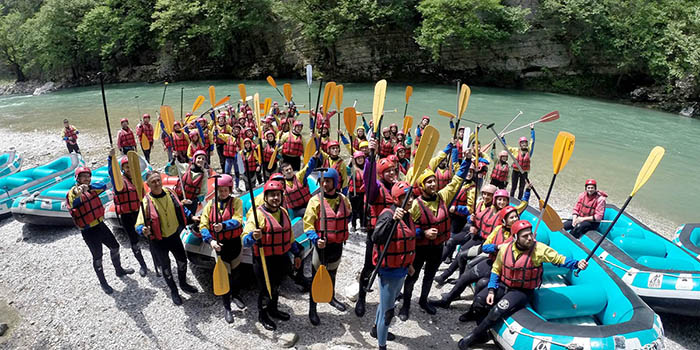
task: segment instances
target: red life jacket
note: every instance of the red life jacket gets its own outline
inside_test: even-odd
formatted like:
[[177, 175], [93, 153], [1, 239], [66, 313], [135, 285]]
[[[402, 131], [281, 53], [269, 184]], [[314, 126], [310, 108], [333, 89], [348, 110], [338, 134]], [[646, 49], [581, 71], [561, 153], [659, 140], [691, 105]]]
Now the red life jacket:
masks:
[[[381, 265], [382, 268], [405, 268], [411, 265], [414, 260], [416, 243], [415, 232], [415, 225], [412, 219], [408, 219], [408, 226], [403, 219], [399, 221], [395, 232], [389, 244], [385, 258]], [[373, 251], [373, 264], [377, 266], [379, 255], [384, 248], [384, 244], [375, 244]], [[393, 212], [390, 208], [386, 208], [382, 213], [386, 211]]]
[[[152, 234], [152, 240], [162, 240], [162, 235], [161, 226], [158, 212], [153, 202], [150, 194], [145, 196], [147, 201], [145, 210], [148, 214], [146, 215], [145, 222], [147, 222]], [[177, 218], [179, 225], [184, 226], [186, 217], [183, 206], [177, 197], [176, 197], [170, 192], [164, 189], [164, 190], [170, 198], [173, 201]], [[201, 235], [197, 236], [201, 238]]]
[[264, 148], [262, 153], [263, 161], [264, 165], [267, 167], [274, 152], [275, 148], [271, 147], [269, 143], [267, 143]]
[[438, 207], [437, 216], [433, 214], [432, 210], [426, 207], [422, 198], [418, 198], [417, 200], [422, 212], [418, 225], [424, 233], [431, 228], [436, 228], [438, 232], [437, 236], [434, 240], [430, 240], [424, 237], [417, 240], [416, 244], [419, 246], [430, 245], [439, 245], [449, 239], [451, 234], [451, 224], [448, 211], [444, 202], [441, 197], [438, 196]]
[[359, 146], [360, 142], [364, 141], [368, 141], [367, 140], [366, 138], [361, 139], [357, 137], [356, 136], [353, 140], [352, 145], [353, 151], [360, 151], [360, 147]]
[[120, 215], [128, 213], [136, 212], [140, 209], [140, 204], [135, 186], [131, 182], [126, 176], [123, 177], [124, 183], [124, 190], [121, 192], [115, 191], [114, 203], [116, 212]]
[[[453, 205], [456, 207], [457, 206], [467, 206], [468, 204], [468, 196], [469, 192], [476, 186], [472, 183], [468, 184], [465, 188], [465, 186], [463, 186], [459, 193], [458, 193]], [[463, 216], [463, 215], [455, 211], [454, 215]], [[468, 209], [471, 210], [471, 208]]]
[[[502, 244], [512, 242], [513, 238], [509, 231], [502, 226], [502, 225], [497, 228], [497, 230], [496, 235], [493, 240], [492, 244], [498, 246]], [[490, 257], [491, 261], [495, 261], [497, 256], [498, 251], [489, 254], [489, 259]], [[509, 237], [505, 239], [505, 232], [509, 232]]]
[[503, 256], [503, 262], [500, 277], [504, 284], [510, 288], [535, 289], [541, 286], [543, 270], [542, 266], [535, 266], [532, 260], [532, 256], [536, 243], [526, 252], [523, 252], [516, 261], [512, 250], [513, 242], [506, 246], [506, 250]]
[[385, 208], [390, 208], [393, 203], [393, 198], [390, 191], [388, 190], [382, 182], [380, 182], [379, 191], [373, 203], [370, 203], [370, 221], [368, 227], [367, 226], [368, 231], [374, 229], [379, 215]]
[[240, 237], [242, 232], [242, 227], [240, 223], [237, 227], [231, 230], [223, 230], [220, 232], [215, 232], [213, 228], [214, 220], [218, 222], [223, 222], [232, 219], [234, 213], [235, 207], [234, 209], [235, 199], [231, 196], [226, 203], [225, 207], [222, 212], [216, 215], [215, 211], [215, 207], [213, 204], [209, 213], [210, 224], [209, 231], [214, 235], [216, 240], [219, 241], [235, 239]]
[[73, 142], [77, 140], [77, 133], [75, 128], [71, 126], [68, 129], [64, 128], [64, 137], [66, 137], [70, 140], [66, 140]]
[[417, 147], [419, 145], [421, 137], [422, 137], [422, 133], [419, 134], [418, 130], [420, 129], [422, 131], [425, 129], [420, 128], [420, 126], [416, 128], [416, 136], [414, 144]]
[[602, 195], [599, 191], [592, 197], [588, 196], [586, 192], [583, 192], [574, 208], [578, 208], [579, 213], [578, 216], [594, 216], [598, 202]]
[[328, 153], [328, 149], [329, 137], [321, 137], [320, 140], [320, 144], [321, 148], [324, 152]]
[[298, 136], [291, 132], [290, 135], [282, 146], [282, 154], [293, 157], [298, 157], [302, 155], [304, 151], [304, 146], [301, 139], [301, 136]]
[[[339, 158], [332, 166], [331, 166], [329, 156], [324, 159], [323, 167], [327, 168], [332, 167], [334, 169], [338, 172], [339, 175], [341, 174], [342, 162]], [[339, 180], [336, 187], [339, 191], [342, 187], [342, 176], [340, 176], [339, 177]]]
[[448, 169], [444, 169], [444, 170], [438, 168], [435, 172], [436, 176], [437, 184], [437, 189], [438, 191], [442, 189], [448, 185], [452, 178], [452, 177]]
[[150, 124], [141, 123], [138, 128], [137, 133], [139, 137], [143, 134], [145, 133], [149, 142], [153, 143], [153, 138], [154, 132], [153, 125], [149, 123]]
[[[89, 228], [90, 223], [104, 217], [105, 211], [98, 193], [93, 190], [91, 190], [86, 193], [82, 193], [80, 196], [80, 204], [76, 207], [71, 207], [72, 203], [68, 203], [70, 207], [70, 213], [75, 224], [81, 229]], [[66, 201], [68, 202], [68, 193], [66, 196]]]
[[175, 191], [178, 197], [183, 197], [182, 188], [183, 186], [185, 191], [184, 198], [187, 199], [194, 200], [200, 193], [200, 186], [205, 174], [200, 175], [197, 179], [193, 179], [192, 170], [191, 171], [192, 165], [189, 165], [187, 170], [182, 176], [183, 185], [181, 187], [179, 178], [175, 186]]
[[244, 156], [243, 160], [245, 172], [255, 172], [258, 164], [256, 157], [256, 149], [254, 145], [249, 152], [245, 151], [243, 156]]
[[[327, 243], [343, 243], [347, 240], [349, 235], [348, 228], [349, 219], [352, 211], [345, 204], [344, 195], [338, 195], [340, 202], [336, 213], [327, 201], [324, 200], [325, 208], [325, 220], [326, 230], [325, 232]], [[322, 223], [320, 212], [314, 226], [319, 237], [323, 237]]]
[[120, 130], [118, 134], [118, 145], [121, 147], [135, 147], [136, 145], [134, 135], [131, 129], [123, 130], [125, 129], [120, 129]]
[[260, 247], [262, 247], [266, 256], [277, 255], [285, 255], [291, 248], [292, 231], [290, 219], [286, 211], [282, 210], [281, 217], [282, 221], [281, 225], [270, 213], [268, 213], [261, 204], [258, 208], [263, 214], [265, 218], [265, 226], [262, 232], [262, 238], [258, 241], [256, 241], [253, 253], [255, 256], [259, 256]]
[[295, 175], [290, 186], [288, 180], [285, 180], [285, 200], [288, 208], [295, 209], [306, 206], [311, 196], [308, 186], [302, 186]]
[[493, 229], [496, 224], [498, 217], [498, 212], [493, 206], [489, 206], [489, 207], [481, 209], [477, 208], [475, 217], [474, 218], [474, 223], [475, 227], [479, 230], [478, 233], [483, 239], [486, 239]]
[[203, 128], [203, 132], [204, 138], [202, 139], [203, 147], [203, 148], [205, 151], [209, 149], [210, 144], [210, 140], [208, 130], [204, 129]]
[[240, 145], [238, 141], [238, 136], [231, 135], [228, 139], [226, 143], [224, 145], [223, 153], [225, 157], [231, 158], [235, 157], [240, 148]]
[[206, 152], [207, 150], [207, 148], [203, 145], [198, 142], [194, 142], [196, 143], [190, 143], [188, 150], [188, 153], [191, 153], [193, 156], [196, 151], [201, 150]]
[[509, 171], [508, 164], [506, 163], [505, 163], [500, 162], [496, 163], [493, 169], [491, 174], [491, 178], [502, 182], [506, 182]]
[[[516, 158], [517, 160], [520, 164], [524, 172], [525, 171], [526, 172], [530, 170], [530, 154], [528, 150], [523, 156], [522, 151], [518, 151], [517, 157]], [[512, 167], [516, 170], [518, 169], [517, 164], [513, 163]]]
[[180, 131], [181, 132], [173, 132], [172, 135], [173, 140], [174, 144], [173, 147], [174, 151], [181, 152], [187, 151], [189, 144], [184, 132]]
[[386, 157], [391, 154], [393, 154], [393, 144], [389, 141], [385, 141], [383, 138], [380, 142], [379, 150], [379, 154], [380, 158], [382, 158]]
[[217, 125], [215, 127], [217, 137], [215, 137], [215, 143], [218, 144], [225, 144], [226, 142], [222, 139], [218, 137], [218, 135], [223, 134], [228, 134], [227, 130], [226, 125], [223, 126]]
[[355, 192], [358, 193], [365, 193], [365, 187], [363, 181], [363, 171], [359, 169], [355, 169], [355, 176], [351, 176], [349, 180], [348, 191], [348, 193], [352, 193], [353, 189], [353, 186], [355, 186]]

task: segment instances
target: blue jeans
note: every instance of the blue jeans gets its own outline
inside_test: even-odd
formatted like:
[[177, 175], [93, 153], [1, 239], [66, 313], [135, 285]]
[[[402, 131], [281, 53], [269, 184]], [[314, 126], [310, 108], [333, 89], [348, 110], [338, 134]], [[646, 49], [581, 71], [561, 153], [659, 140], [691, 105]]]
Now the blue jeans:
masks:
[[236, 184], [236, 188], [238, 188], [239, 183], [240, 179], [240, 175], [237, 164], [237, 157], [226, 157], [225, 160], [225, 166], [224, 173], [231, 175], [232, 175], [231, 170], [233, 169], [234, 171]]
[[377, 329], [378, 346], [386, 346], [389, 324], [385, 324], [386, 318], [385, 319], [386, 312], [394, 308], [395, 300], [403, 286], [406, 276], [400, 277], [385, 277], [380, 274], [379, 278], [380, 290], [380, 301], [376, 315], [375, 322]]

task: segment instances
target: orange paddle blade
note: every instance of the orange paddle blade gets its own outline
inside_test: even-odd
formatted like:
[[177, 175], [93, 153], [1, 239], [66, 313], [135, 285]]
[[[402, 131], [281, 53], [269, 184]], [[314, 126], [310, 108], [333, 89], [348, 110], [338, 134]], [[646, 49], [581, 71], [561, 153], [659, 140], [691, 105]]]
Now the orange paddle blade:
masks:
[[195, 111], [202, 105], [205, 100], [205, 98], [203, 95], [199, 95], [201, 96], [198, 96], [193, 104], [192, 111], [190, 111], [194, 114]]
[[215, 295], [220, 296], [227, 294], [230, 290], [229, 278], [228, 277], [228, 272], [220, 256], [217, 256], [217, 261], [213, 273], [213, 290]]
[[330, 110], [333, 99], [335, 93], [336, 83], [334, 82], [328, 82], [325, 86], [324, 90], [323, 99], [323, 114], [324, 116], [328, 114]]
[[288, 103], [291, 102], [292, 98], [292, 87], [290, 83], [285, 83], [283, 86], [283, 91], [285, 98]]
[[270, 110], [272, 101], [271, 98], [265, 98], [263, 105], [263, 114], [267, 116]]
[[544, 210], [543, 212], [542, 219], [548, 228], [553, 232], [559, 231], [559, 230], [563, 229], [563, 224], [562, 220], [555, 210], [548, 204], [547, 204], [546, 208], [542, 208], [544, 204], [544, 200], [540, 200], [539, 203], [540, 210]]
[[405, 94], [405, 98], [406, 104], [408, 104], [411, 97], [413, 93], [413, 87], [409, 85], [409, 86], [406, 87]]
[[373, 126], [375, 135], [379, 126], [379, 122], [384, 110], [384, 107], [386, 95], [387, 81], [383, 79], [375, 84], [373, 104], [372, 114]]
[[552, 157], [553, 161], [553, 173], [558, 174], [564, 167], [570, 158], [573, 152], [575, 143], [575, 136], [570, 133], [561, 131], [558, 135], [556, 139], [554, 144]]
[[541, 122], [548, 122], [552, 121], [557, 120], [560, 118], [559, 112], [557, 111], [553, 111], [543, 116], [538, 120]]
[[277, 88], [276, 82], [275, 81], [273, 77], [271, 76], [267, 76], [266, 81], [267, 79], [267, 81], [273, 88]]
[[213, 107], [217, 107], [229, 101], [230, 99], [230, 95], [227, 95], [227, 96], [221, 99], [215, 103]]
[[349, 135], [353, 135], [356, 126], [357, 118], [356, 111], [354, 107], [346, 107], [343, 112], [344, 121], [346, 128], [346, 129]]
[[311, 290], [312, 297], [315, 303], [328, 303], [332, 300], [333, 292], [333, 284], [331, 279], [329, 273], [324, 265], [320, 265], [318, 270], [317, 270], [312, 283], [312, 292]]
[[240, 83], [238, 86], [240, 97], [242, 102], [245, 102], [247, 97], [245, 84]]
[[336, 90], [335, 88], [336, 94], [336, 104], [338, 111], [340, 111], [342, 107], [343, 93], [343, 85], [336, 85]]
[[409, 131], [412, 125], [413, 121], [413, 117], [409, 115], [407, 115], [404, 119], [403, 123], [403, 127], [402, 129], [405, 135], [408, 131]]
[[212, 107], [214, 107], [215, 101], [215, 88], [213, 85], [208, 88], [208, 89], [210, 104], [211, 102]]

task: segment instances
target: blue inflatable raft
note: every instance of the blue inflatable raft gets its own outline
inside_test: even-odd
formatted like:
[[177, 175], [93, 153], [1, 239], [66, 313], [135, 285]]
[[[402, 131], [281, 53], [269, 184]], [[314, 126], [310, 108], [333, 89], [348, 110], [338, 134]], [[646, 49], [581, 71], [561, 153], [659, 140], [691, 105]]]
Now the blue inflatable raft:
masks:
[[696, 259], [700, 260], [700, 223], [691, 223], [683, 225], [676, 230], [674, 237], [673, 242], [687, 252], [696, 257]]
[[25, 170], [0, 178], [0, 218], [10, 216], [13, 202], [18, 196], [27, 196], [35, 192], [39, 191], [73, 176], [73, 172], [78, 166], [83, 164], [83, 159], [77, 154], [73, 153], [69, 155], [61, 157], [47, 164], [37, 167]]
[[21, 169], [22, 157], [14, 150], [10, 150], [10, 151], [0, 154], [0, 177], [2, 177], [13, 174], [17, 172]]
[[[63, 181], [47, 188], [42, 191], [37, 191], [29, 195], [17, 197], [13, 202], [11, 210], [14, 219], [23, 223], [46, 226], [73, 226], [74, 224], [67, 207], [66, 202], [66, 196], [68, 192], [76, 183], [74, 176], [71, 176]], [[113, 199], [112, 182], [111, 184], [107, 165], [92, 171], [92, 183], [100, 182], [107, 184], [108, 190], [104, 192], [99, 196], [104, 206]], [[144, 176], [150, 167], [143, 158], [139, 156], [141, 160], [141, 168]]]
[[[649, 305], [656, 311], [692, 316], [700, 316], [700, 263], [695, 254], [689, 253], [626, 213], [623, 214], [595, 254], [602, 260]], [[610, 224], [603, 222], [597, 230], [590, 231], [580, 239], [590, 250], [594, 247]], [[618, 212], [619, 208], [609, 204], [605, 208], [604, 220], [612, 220]]]
[[[602, 350], [607, 349], [662, 349], [664, 331], [660, 318], [602, 261], [595, 257], [590, 260], [588, 268], [576, 278], [570, 270], [544, 263], [543, 285], [535, 293], [528, 306], [510, 316], [491, 330], [498, 345], [505, 349], [527, 350], [538, 349]], [[547, 244], [563, 255], [572, 256], [576, 259], [584, 259], [589, 251], [581, 243], [564, 231], [551, 232], [544, 223], [538, 228], [537, 241]], [[535, 225], [537, 221], [538, 210], [528, 207], [521, 217]]]

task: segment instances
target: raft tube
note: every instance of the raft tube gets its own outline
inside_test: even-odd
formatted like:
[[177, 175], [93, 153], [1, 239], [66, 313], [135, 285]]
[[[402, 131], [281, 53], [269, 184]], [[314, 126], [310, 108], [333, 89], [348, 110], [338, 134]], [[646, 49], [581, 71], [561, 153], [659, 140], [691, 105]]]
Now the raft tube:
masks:
[[17, 172], [21, 169], [22, 157], [13, 150], [0, 154], [0, 177], [2, 177], [13, 174]]
[[[14, 219], [24, 223], [45, 226], [75, 226], [66, 203], [66, 196], [68, 192], [76, 183], [75, 177], [69, 177], [63, 181], [47, 188], [42, 191], [37, 191], [27, 196], [21, 196], [15, 199], [12, 205], [11, 211]], [[107, 190], [100, 194], [100, 198], [104, 206], [113, 200], [112, 184], [108, 172], [108, 166], [106, 165], [93, 171], [91, 182], [95, 183], [99, 182], [107, 184]], [[142, 172], [143, 177], [150, 168], [144, 158], [139, 155]]]
[[[649, 305], [656, 311], [691, 316], [700, 316], [700, 261], [692, 254], [652, 230], [632, 216], [624, 212], [607, 237], [595, 253], [603, 261]], [[592, 249], [611, 223], [601, 223], [599, 229], [588, 231], [581, 241], [587, 248]], [[603, 220], [611, 220], [617, 215], [619, 208], [613, 205], [607, 204]]]
[[73, 153], [59, 158], [47, 164], [37, 167], [25, 170], [0, 178], [0, 218], [10, 217], [11, 213], [11, 208], [15, 199], [20, 196], [28, 196], [32, 193], [39, 191], [73, 176], [73, 171], [80, 165], [85, 163], [77, 153]]
[[680, 226], [676, 231], [674, 237], [673, 242], [687, 252], [696, 257], [696, 259], [700, 260], [700, 223], [691, 223]]
[[[576, 278], [572, 271], [549, 264], [544, 264], [543, 283], [535, 292], [527, 307], [523, 308], [493, 327], [491, 331], [497, 344], [505, 349], [525, 350], [540, 349], [600, 350], [607, 349], [662, 349], [664, 331], [660, 318], [602, 261], [593, 256], [587, 269]], [[537, 241], [547, 244], [562, 254], [577, 259], [584, 259], [589, 251], [576, 239], [564, 231], [551, 232], [543, 222], [537, 230]], [[529, 206], [521, 215], [521, 219], [528, 220], [535, 226], [540, 212]]]

